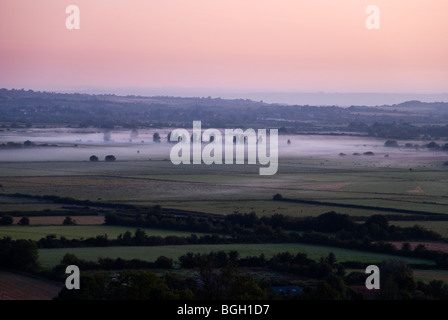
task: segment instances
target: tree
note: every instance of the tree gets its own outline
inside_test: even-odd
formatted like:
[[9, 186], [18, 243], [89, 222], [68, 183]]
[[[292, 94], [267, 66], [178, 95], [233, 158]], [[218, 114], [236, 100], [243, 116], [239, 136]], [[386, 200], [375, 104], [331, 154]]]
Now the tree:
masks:
[[103, 139], [105, 142], [109, 142], [111, 138], [111, 134], [110, 131], [105, 131], [103, 137]]
[[146, 245], [147, 240], [147, 236], [145, 232], [145, 231], [140, 228], [135, 231], [134, 239], [135, 245], [142, 246]]
[[399, 146], [396, 140], [387, 140], [384, 145], [386, 147], [399, 147]]
[[64, 219], [63, 224], [64, 225], [76, 225], [76, 221], [69, 216], [68, 216]]
[[388, 229], [389, 225], [388, 218], [383, 215], [372, 215], [370, 218], [369, 217], [365, 223], [367, 225], [375, 224], [379, 226], [380, 228], [384, 229]]
[[438, 149], [441, 147], [435, 142], [433, 141], [429, 143], [426, 146], [427, 148], [432, 149]]
[[155, 266], [158, 268], [165, 269], [172, 269], [173, 267], [173, 260], [165, 256], [159, 256], [155, 262]]
[[27, 140], [23, 143], [24, 147], [30, 147], [35, 145], [34, 143], [29, 140]]
[[274, 201], [278, 201], [282, 199], [282, 195], [278, 193], [274, 195], [273, 198]]
[[[170, 138], [171, 140], [171, 136], [172, 132], [169, 132], [167, 136], [167, 141], [170, 143], [176, 143], [176, 141], [171, 141]], [[183, 138], [179, 136], [177, 140], [177, 142], [181, 141], [182, 139]]]
[[36, 242], [29, 240], [16, 240], [14, 241], [9, 238], [4, 238], [0, 240], [0, 267], [12, 268], [15, 269], [29, 271], [35, 271], [39, 268], [38, 259], [38, 248]]
[[13, 224], [13, 217], [9, 215], [3, 215], [0, 219], [0, 225], [9, 225]]
[[89, 161], [94, 162], [100, 161], [99, 160], [99, 159], [96, 155], [92, 155], [91, 157], [90, 155]]
[[16, 240], [14, 248], [11, 259], [11, 266], [19, 268], [23, 270], [29, 271], [33, 271], [37, 269], [39, 265], [38, 262], [38, 248], [36, 243], [30, 240]]
[[131, 140], [136, 139], [139, 137], [139, 134], [137, 130], [135, 129], [133, 129], [130, 134], [130, 138]]
[[381, 275], [380, 279], [381, 285], [381, 289], [379, 292], [379, 298], [389, 300], [406, 299], [411, 298], [417, 286], [417, 284], [413, 276], [413, 271], [403, 260], [388, 260], [382, 262], [379, 267], [381, 271]]
[[108, 155], [105, 157], [105, 161], [110, 162], [116, 161], [116, 157], [113, 155]]
[[322, 280], [318, 282], [316, 291], [313, 294], [313, 299], [318, 300], [338, 300], [342, 298], [340, 293], [336, 290], [329, 284], [326, 281]]
[[412, 251], [412, 247], [411, 247], [410, 243], [406, 242], [402, 244], [401, 251], [406, 252], [410, 252]]
[[30, 224], [30, 220], [27, 216], [23, 216], [18, 223], [18, 224], [23, 226], [28, 225]]
[[159, 217], [162, 216], [163, 212], [163, 207], [162, 209], [161, 205], [156, 205], [151, 208], [149, 213], [151, 214], [149, 215], [154, 215]]
[[230, 264], [217, 270], [213, 270], [209, 263], [200, 268], [200, 274], [202, 282], [202, 286], [199, 293], [200, 297], [198, 298], [217, 300], [258, 300], [267, 298], [267, 293], [253, 277], [249, 274], [240, 273], [236, 267]]
[[161, 138], [158, 132], [155, 132], [153, 135], [153, 141], [157, 143], [160, 143], [161, 142]]
[[105, 217], [105, 224], [108, 225], [114, 225], [118, 224], [120, 219], [119, 218], [117, 214], [113, 213], [107, 213]]
[[334, 266], [336, 263], [336, 258], [334, 253], [333, 252], [329, 252], [328, 257], [327, 255], [326, 261], [330, 266]]

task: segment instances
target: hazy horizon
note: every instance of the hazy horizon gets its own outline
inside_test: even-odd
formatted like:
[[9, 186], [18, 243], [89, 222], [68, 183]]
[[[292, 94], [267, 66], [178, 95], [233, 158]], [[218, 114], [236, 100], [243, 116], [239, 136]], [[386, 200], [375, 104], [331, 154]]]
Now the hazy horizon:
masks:
[[119, 88], [95, 86], [83, 87], [82, 86], [70, 88], [25, 88], [21, 87], [13, 88], [4, 88], [10, 90], [29, 90], [45, 92], [66, 93], [77, 93], [97, 95], [106, 94], [114, 94], [120, 96], [158, 96], [189, 97], [233, 99], [247, 99], [255, 101], [261, 101], [271, 104], [298, 105], [323, 106], [337, 106], [341, 107], [358, 106], [371, 106], [392, 105], [414, 100], [431, 103], [432, 102], [448, 102], [448, 93], [436, 93], [432, 94], [418, 93], [369, 92], [295, 92], [255, 91], [247, 91], [240, 89], [196, 88], [175, 88], [171, 87], [161, 88], [125, 87]]

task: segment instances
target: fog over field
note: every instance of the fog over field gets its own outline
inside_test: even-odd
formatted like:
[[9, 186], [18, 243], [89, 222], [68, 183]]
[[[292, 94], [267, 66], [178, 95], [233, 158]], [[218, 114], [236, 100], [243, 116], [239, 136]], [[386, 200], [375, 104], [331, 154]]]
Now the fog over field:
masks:
[[[139, 130], [137, 134], [129, 130], [80, 129], [63, 128], [55, 129], [25, 129], [0, 133], [0, 144], [11, 142], [23, 144], [27, 139], [36, 146], [0, 149], [0, 162], [31, 161], [88, 161], [91, 155], [96, 155], [102, 162], [107, 155], [114, 155], [118, 161], [155, 160], [169, 160], [171, 148], [176, 144], [167, 142], [167, 135], [172, 129]], [[385, 139], [368, 137], [355, 136], [313, 135], [278, 135], [278, 152], [280, 161], [295, 158], [338, 159], [353, 159], [354, 165], [358, 162], [365, 162], [377, 166], [404, 165], [408, 162], [424, 164], [428, 162], [446, 161], [447, 157], [446, 152], [437, 152], [426, 149], [404, 148], [405, 143], [423, 145], [427, 142], [417, 141], [398, 141], [401, 147], [397, 148], [384, 147]], [[153, 135], [156, 131], [160, 134], [161, 142], [153, 142]], [[203, 142], [202, 149], [209, 143]], [[365, 155], [371, 151], [373, 155]], [[223, 155], [225, 149], [223, 140]], [[191, 133], [192, 129], [186, 129]]]

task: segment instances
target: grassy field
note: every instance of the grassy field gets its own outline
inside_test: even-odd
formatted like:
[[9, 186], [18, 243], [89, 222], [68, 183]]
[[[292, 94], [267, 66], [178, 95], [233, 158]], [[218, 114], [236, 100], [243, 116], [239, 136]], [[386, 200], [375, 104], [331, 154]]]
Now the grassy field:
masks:
[[263, 253], [268, 259], [277, 253], [288, 251], [292, 253], [305, 252], [309, 258], [317, 260], [322, 257], [326, 257], [330, 251], [335, 254], [338, 261], [359, 261], [369, 263], [378, 263], [386, 259], [397, 258], [405, 261], [409, 263], [420, 263], [435, 264], [431, 261], [393, 256], [389, 255], [352, 250], [321, 246], [301, 244], [226, 244], [224, 245], [197, 245], [175, 246], [143, 247], [114, 247], [92, 248], [43, 249], [39, 249], [39, 261], [44, 269], [49, 269], [59, 263], [63, 256], [67, 253], [71, 253], [82, 259], [90, 261], [97, 261], [98, 257], [122, 258], [123, 259], [139, 259], [149, 261], [154, 261], [161, 255], [174, 259], [188, 252], [201, 253], [206, 253], [212, 251], [229, 251], [234, 250], [239, 252], [240, 257], [251, 256], [258, 256]]
[[[353, 215], [385, 214], [391, 212], [362, 209], [344, 208], [333, 206], [312, 206], [304, 204], [278, 203], [271, 201], [273, 195], [279, 193], [288, 198], [411, 210], [439, 213], [448, 213], [448, 170], [440, 166], [414, 168], [411, 172], [408, 168], [392, 167], [357, 166], [349, 160], [332, 160], [324, 163], [322, 159], [305, 158], [285, 161], [281, 161], [278, 173], [273, 176], [258, 176], [258, 167], [244, 165], [224, 166], [175, 166], [169, 161], [119, 161], [115, 163], [63, 162], [52, 162], [0, 163], [1, 192], [12, 193], [18, 192], [35, 195], [52, 195], [73, 197], [82, 200], [88, 199], [93, 201], [114, 202], [151, 206], [157, 204], [168, 207], [205, 212], [224, 214], [255, 211], [259, 215], [269, 215], [275, 212], [296, 216], [315, 216], [332, 210]], [[56, 206], [50, 203], [27, 203], [21, 200], [0, 199], [0, 213], [16, 208], [43, 210], [46, 204], [51, 210]], [[373, 160], [358, 160], [365, 161], [366, 165]]]
[[[129, 230], [133, 235], [136, 229], [137, 228], [116, 226], [35, 226], [21, 226], [14, 225], [10, 226], [0, 226], [0, 238], [8, 236], [15, 240], [16, 239], [25, 239], [38, 240], [49, 234], [54, 234], [58, 237], [63, 236], [69, 239], [77, 239], [93, 237], [106, 234], [108, 235], [109, 239], [115, 239], [119, 234], [123, 234]], [[192, 234], [192, 232], [186, 232], [154, 229], [142, 228], [148, 236], [159, 236], [163, 237], [170, 236], [188, 236]], [[201, 235], [200, 233], [196, 233], [194, 234]]]

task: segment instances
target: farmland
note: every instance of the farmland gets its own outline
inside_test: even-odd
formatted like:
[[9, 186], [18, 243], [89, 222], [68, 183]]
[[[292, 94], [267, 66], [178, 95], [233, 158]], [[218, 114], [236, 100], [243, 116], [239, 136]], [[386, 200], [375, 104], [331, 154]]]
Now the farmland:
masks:
[[[229, 167], [200, 165], [196, 166], [174, 166], [168, 161], [125, 161], [108, 164], [94, 164], [87, 162], [56, 162], [48, 163], [34, 162], [2, 163], [0, 167], [1, 190], [9, 194], [18, 192], [33, 195], [54, 195], [84, 200], [98, 201], [106, 203], [120, 203], [144, 206], [160, 205], [178, 209], [220, 214], [229, 214], [234, 212], [254, 211], [260, 215], [268, 215], [277, 212], [287, 215], [313, 216], [332, 210], [357, 216], [390, 213], [387, 208], [444, 214], [448, 211], [448, 170], [436, 164], [432, 167], [428, 164], [426, 168], [399, 168], [353, 166], [348, 159], [337, 159], [328, 160], [307, 158], [300, 161], [281, 161], [278, 173], [272, 177], [256, 176], [256, 168], [241, 165]], [[64, 210], [69, 214], [68, 210], [53, 203], [38, 202], [27, 200], [18, 202], [1, 196], [0, 201], [0, 212], [20, 211]], [[309, 204], [272, 203], [271, 198], [276, 192], [293, 199], [319, 201], [326, 204]], [[346, 204], [360, 206], [360, 208], [339, 207]], [[379, 206], [383, 210], [375, 210]], [[419, 193], [412, 192], [419, 189]]]
[[[0, 226], [0, 238], [7, 236], [11, 237], [13, 239], [30, 239], [36, 241], [50, 234], [52, 234], [58, 237], [64, 237], [68, 239], [84, 239], [97, 236], [98, 235], [107, 235], [108, 237], [113, 239], [129, 230], [134, 235], [136, 228], [113, 226], [61, 226], [63, 225], [55, 226], [18, 226], [14, 225], [12, 226]], [[163, 237], [170, 236], [187, 236], [191, 235], [191, 232], [172, 231], [156, 229], [150, 229], [146, 228], [142, 230], [149, 236], [159, 236]]]
[[63, 285], [43, 279], [39, 279], [14, 273], [0, 271], [0, 300], [50, 300], [57, 296]]
[[[272, 176], [259, 176], [257, 165], [174, 165], [168, 160], [170, 145], [164, 141], [159, 144], [128, 142], [128, 132], [119, 130], [112, 133], [116, 140], [108, 144], [96, 141], [70, 144], [72, 136], [44, 137], [50, 142], [61, 141], [58, 147], [48, 148], [37, 157], [28, 149], [0, 150], [0, 215], [13, 215], [13, 225], [0, 226], [0, 238], [9, 237], [13, 240], [29, 239], [35, 242], [51, 234], [67, 242], [49, 241], [38, 245], [38, 260], [44, 272], [51, 273], [67, 252], [78, 258], [94, 262], [101, 258], [137, 259], [152, 263], [161, 256], [173, 259], [175, 271], [182, 275], [189, 274], [180, 268], [177, 259], [188, 252], [198, 253], [238, 251], [240, 257], [265, 255], [266, 259], [287, 251], [293, 254], [304, 253], [315, 262], [324, 264], [330, 252], [335, 254], [337, 262], [376, 264], [396, 259], [425, 268], [443, 268], [431, 253], [417, 252], [413, 255], [387, 246], [374, 248], [369, 245], [385, 238], [422, 237], [428, 243], [441, 243], [448, 237], [448, 170], [444, 164], [446, 153], [385, 148], [383, 139], [360, 137], [327, 137], [291, 135], [280, 136], [278, 173]], [[287, 217], [303, 224], [331, 211], [346, 223], [342, 215], [348, 215], [355, 226], [349, 224], [335, 230], [316, 232], [313, 228], [288, 230], [289, 224], [275, 225], [275, 218]], [[107, 242], [129, 231], [134, 235], [138, 224], [148, 237], [182, 237], [216, 235], [199, 242], [155, 244], [135, 239], [131, 243]], [[257, 266], [256, 271], [272, 274], [274, 279], [288, 279], [287, 267], [272, 270], [265, 266]], [[436, 270], [418, 270], [419, 279], [446, 279], [444, 269]], [[103, 159], [106, 154], [116, 154], [117, 162], [87, 161], [93, 153]], [[439, 233], [442, 238], [435, 235], [408, 229], [415, 225]], [[115, 225], [105, 224], [105, 215], [124, 218]], [[249, 226], [234, 220], [252, 214], [254, 218]], [[67, 215], [76, 220], [77, 225], [63, 227], [62, 223]], [[69, 241], [100, 237], [103, 243]], [[30, 226], [17, 225], [23, 216], [29, 217]], [[148, 139], [155, 130], [141, 133]], [[369, 150], [374, 150], [374, 156], [363, 156]], [[23, 137], [16, 132], [7, 137]], [[388, 226], [408, 228], [398, 231]], [[40, 135], [33, 132], [32, 138], [38, 140]], [[161, 212], [152, 212], [158, 204]], [[386, 222], [379, 220], [377, 216], [385, 216]]]

